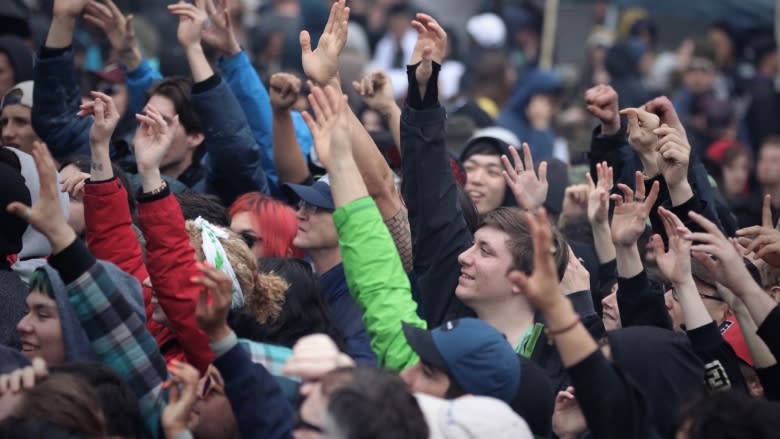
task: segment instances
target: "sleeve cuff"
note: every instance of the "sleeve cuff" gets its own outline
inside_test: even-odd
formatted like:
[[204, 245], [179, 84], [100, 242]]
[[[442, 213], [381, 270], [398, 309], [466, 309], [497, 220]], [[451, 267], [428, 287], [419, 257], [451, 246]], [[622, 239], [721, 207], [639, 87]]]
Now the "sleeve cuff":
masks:
[[76, 239], [73, 243], [62, 251], [49, 257], [48, 262], [51, 266], [59, 272], [64, 284], [68, 284], [74, 281], [80, 276], [87, 271], [96, 263], [96, 259], [89, 251], [86, 246], [80, 239]]
[[715, 322], [711, 321], [709, 324], [687, 331], [686, 332], [691, 342], [691, 345], [696, 352], [709, 351], [715, 350], [724, 341]]
[[249, 64], [248, 58], [245, 52], [242, 47], [242, 50], [236, 54], [230, 57], [223, 57], [219, 59], [218, 65], [221, 71], [227, 76], [229, 76], [226, 72], [237, 68], [243, 64]]
[[230, 351], [234, 347], [238, 344], [238, 339], [235, 332], [231, 331], [229, 335], [218, 341], [210, 344], [209, 345], [211, 349], [215, 354], [215, 358], [218, 358]]
[[170, 185], [166, 182], [165, 188], [158, 193], [152, 194], [143, 194], [142, 189], [139, 188], [138, 193], [136, 200], [140, 203], [147, 203], [161, 200], [167, 197], [171, 194]]
[[780, 305], [776, 305], [770, 312], [762, 324], [757, 330], [757, 334], [764, 340], [771, 340], [776, 337], [780, 337]]
[[216, 73], [204, 81], [194, 83], [192, 86], [192, 94], [198, 94], [206, 92], [218, 86], [222, 78]]
[[407, 66], [408, 88], [408, 102], [410, 107], [418, 109], [425, 109], [435, 107], [438, 103], [438, 75], [441, 69], [441, 65], [435, 62], [432, 63], [433, 67], [431, 76], [428, 81], [426, 88], [426, 94], [424, 97], [419, 95], [419, 85], [416, 78], [416, 70], [422, 62], [416, 64]]
[[68, 51], [72, 49], [72, 45], [62, 48], [52, 48], [44, 46], [40, 48], [39, 56], [41, 59], [58, 57], [64, 55]]
[[626, 278], [618, 277], [618, 282], [619, 284], [618, 291], [631, 291], [629, 292], [643, 291], [647, 286], [649, 282], [646, 271], [642, 270], [639, 274], [631, 278]]
[[333, 214], [333, 220], [337, 229], [340, 229], [349, 219], [353, 215], [361, 211], [372, 208], [377, 209], [376, 204], [370, 196], [366, 196], [355, 200], [335, 210]]

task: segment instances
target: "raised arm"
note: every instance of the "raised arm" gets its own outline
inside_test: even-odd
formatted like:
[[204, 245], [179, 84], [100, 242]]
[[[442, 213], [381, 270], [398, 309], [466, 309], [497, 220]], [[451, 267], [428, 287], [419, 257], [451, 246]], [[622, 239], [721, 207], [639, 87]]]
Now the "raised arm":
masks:
[[384, 71], [378, 71], [364, 77], [359, 81], [353, 81], [353, 87], [360, 95], [367, 106], [372, 109], [378, 112], [382, 117], [386, 119], [395, 145], [400, 147], [400, 129], [401, 109], [396, 102], [393, 90], [393, 86], [389, 76]]
[[208, 156], [205, 190], [219, 196], [224, 204], [229, 205], [241, 194], [252, 191], [268, 192], [268, 184], [261, 163], [261, 151], [254, 139], [246, 119], [237, 100], [223, 80], [214, 72], [205, 56], [201, 42], [201, 33], [205, 27], [208, 18], [205, 8], [206, 0], [197, 0], [196, 4], [180, 3], [168, 6], [169, 11], [180, 18], [177, 36], [186, 54], [193, 78], [192, 103], [203, 125]]
[[287, 183], [300, 184], [310, 179], [310, 174], [306, 160], [299, 146], [295, 131], [292, 114], [290, 110], [300, 94], [301, 82], [295, 75], [287, 73], [275, 73], [270, 80], [270, 98], [273, 115], [273, 159], [280, 183]]
[[[164, 360], [157, 349], [156, 342], [146, 329], [144, 318], [129, 301], [132, 294], [140, 294], [140, 284], [125, 283], [125, 291], [119, 289], [106, 265], [96, 261], [66, 222], [58, 200], [56, 169], [52, 157], [43, 145], [37, 144], [32, 151], [40, 177], [40, 198], [31, 208], [19, 203], [9, 204], [8, 210], [27, 220], [51, 242], [53, 254], [48, 263], [59, 272], [66, 286], [70, 302], [98, 357], [130, 384], [139, 400], [139, 404], [147, 437], [160, 437], [160, 415], [165, 403], [161, 386], [167, 375]], [[119, 276], [127, 275], [120, 272]]]
[[178, 203], [161, 177], [160, 164], [171, 143], [173, 134], [179, 127], [178, 115], [170, 126], [155, 108], [148, 104], [144, 113], [136, 116], [140, 124], [135, 143], [135, 154], [138, 171], [141, 177], [142, 192], [139, 196], [139, 223], [146, 240], [146, 264], [157, 299], [168, 320], [168, 326], [175, 336], [177, 344], [183, 351], [188, 361], [203, 375], [213, 359], [205, 334], [200, 330], [194, 317], [199, 291], [198, 286], [192, 284], [190, 279], [198, 274], [195, 253], [185, 228], [185, 221]]
[[375, 203], [370, 198], [353, 156], [348, 133], [350, 127], [347, 111], [346, 98], [329, 86], [324, 91], [316, 86], [309, 98], [318, 119], [316, 124], [306, 112], [304, 115], [315, 137], [315, 147], [329, 150], [328, 168], [330, 182], [336, 208], [333, 219], [339, 233], [339, 241], [346, 279], [350, 292], [362, 309], [364, 322], [372, 340], [372, 347], [378, 358], [380, 365], [399, 371], [417, 362], [418, 358], [407, 343], [400, 323], [404, 321], [425, 328], [425, 323], [416, 315], [416, 304], [411, 297], [411, 287], [389, 233], [382, 221]]

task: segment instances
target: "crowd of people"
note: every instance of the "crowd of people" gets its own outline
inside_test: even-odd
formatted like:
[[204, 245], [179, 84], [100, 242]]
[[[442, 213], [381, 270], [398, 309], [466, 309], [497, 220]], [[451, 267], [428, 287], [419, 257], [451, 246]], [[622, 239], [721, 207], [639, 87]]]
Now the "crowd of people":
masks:
[[658, 26], [645, 11], [625, 10], [618, 30], [594, 27], [579, 80], [567, 81], [540, 66], [543, 14], [530, 2], [489, 5], [467, 21], [463, 48], [456, 32], [403, 0], [281, 0], [264, 3], [200, 0], [163, 5], [156, 1], [51, 0], [18, 15], [0, 13], [0, 55], [0, 251], [0, 437], [221, 439], [248, 438], [680, 438], [777, 438], [780, 432], [780, 212], [780, 61], [772, 33], [741, 34], [723, 22], [711, 26], [705, 39], [686, 40], [675, 55], [657, 46]]

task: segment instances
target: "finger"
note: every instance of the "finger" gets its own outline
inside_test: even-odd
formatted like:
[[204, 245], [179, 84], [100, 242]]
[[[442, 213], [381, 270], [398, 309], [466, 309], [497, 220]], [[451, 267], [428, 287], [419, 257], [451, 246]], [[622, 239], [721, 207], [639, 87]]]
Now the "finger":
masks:
[[544, 208], [539, 208], [536, 215], [528, 215], [527, 218], [533, 242], [534, 250], [534, 272], [540, 271], [549, 276], [556, 275], [557, 280], [556, 268], [551, 250], [553, 248], [552, 239], [552, 231]]
[[315, 87], [309, 95], [308, 98], [310, 105], [311, 106], [317, 121], [320, 124], [324, 124], [326, 120], [324, 115], [324, 111], [320, 101], [320, 97], [322, 93], [318, 87]]
[[647, 209], [648, 213], [652, 207], [655, 203], [659, 194], [660, 190], [660, 185], [658, 181], [655, 181], [652, 186], [650, 193], [647, 197], [645, 201], [645, 208]]
[[363, 94], [362, 91], [361, 83], [357, 81], [352, 81], [352, 84], [353, 88], [357, 93], [362, 95]]
[[89, 13], [98, 17], [104, 20], [114, 20], [114, 14], [110, 7], [107, 5], [102, 4], [96, 1], [91, 1], [86, 5], [85, 10]]
[[690, 241], [713, 245], [718, 244], [721, 242], [718, 238], [708, 233], [696, 232], [692, 232], [694, 233], [689, 233], [684, 236], [684, 238]]
[[416, 20], [412, 20], [411, 23], [412, 27], [418, 32], [418, 37], [419, 39], [419, 35], [425, 34], [427, 32], [425, 26], [420, 22]]
[[656, 234], [651, 236], [650, 245], [657, 255], [662, 255], [666, 253], [663, 241], [660, 235]]
[[40, 186], [39, 199], [46, 200], [50, 202], [58, 202], [59, 196], [57, 187], [56, 166], [52, 157], [45, 144], [41, 142], [36, 142], [33, 147], [32, 154], [34, 158], [40, 181]]
[[306, 111], [305, 111], [301, 113], [301, 114], [306, 124], [309, 128], [312, 134], [312, 136], [316, 138], [318, 133], [319, 133], [319, 128], [317, 124], [310, 114]]
[[755, 253], [757, 258], [762, 258], [762, 259], [770, 254], [777, 253], [780, 249], [777, 244], [778, 243], [773, 243], [765, 246]]
[[206, 0], [205, 3], [205, 9], [207, 13], [210, 17], [212, 17], [216, 16], [217, 12], [216, 8], [212, 0]]
[[510, 283], [514, 285], [518, 289], [522, 291], [526, 291], [528, 283], [528, 276], [521, 272], [516, 270], [509, 273], [507, 277]]
[[135, 32], [133, 24], [134, 16], [135, 15], [131, 14], [126, 17], [125, 26], [126, 37], [132, 39], [135, 37]]
[[101, 29], [105, 29], [107, 27], [104, 20], [94, 15], [86, 14], [83, 15], [84, 20], [93, 25]]
[[547, 173], [548, 165], [546, 161], [544, 161], [540, 164], [538, 172], [538, 178], [539, 182], [543, 184], [547, 184]]
[[641, 171], [637, 171], [635, 174], [635, 197], [640, 200], [645, 200], [645, 194], [644, 177]]
[[35, 386], [36, 380], [35, 372], [32, 367], [28, 367], [24, 369], [21, 375], [21, 384], [20, 382], [21, 388], [17, 390], [29, 389]]
[[622, 206], [623, 202], [623, 196], [616, 194], [612, 194], [614, 195], [610, 195], [609, 199], [613, 201], [615, 204], [615, 206], [616, 208]]
[[772, 218], [771, 201], [771, 194], [766, 194], [763, 200], [762, 211], [762, 226], [771, 228], [774, 226]]
[[736, 236], [747, 236], [758, 235], [767, 233], [765, 226], [752, 226], [743, 228], [736, 231]]
[[535, 169], [533, 158], [530, 148], [528, 144], [524, 142], [522, 146], [524, 155], [524, 165], [525, 169], [533, 172]]
[[517, 179], [517, 173], [509, 160], [506, 155], [501, 155], [501, 161], [503, 165], [505, 170], [504, 172], [507, 176], [507, 181], [510, 185], [514, 183]]
[[659, 137], [672, 136], [676, 136], [679, 132], [674, 128], [670, 126], [666, 125], [663, 125], [653, 130], [653, 133], [659, 136]]
[[115, 18], [123, 16], [122, 12], [112, 0], [103, 0], [110, 11], [110, 12]]
[[775, 239], [769, 236], [765, 235], [761, 235], [753, 239], [750, 243], [746, 249], [747, 253], [754, 252], [754, 250], [758, 256], [758, 250], [771, 243], [775, 242]]
[[621, 183], [622, 184], [618, 184], [618, 188], [623, 194], [624, 200], [622, 201], [628, 202], [632, 202], [634, 199], [634, 193], [632, 189], [626, 185]]
[[[588, 173], [590, 172], [586, 173], [586, 180], [588, 187], [589, 192], [592, 192], [596, 190], [596, 187], [590, 173]], [[600, 165], [597, 164], [597, 169]]]
[[9, 391], [13, 393], [18, 393], [21, 388], [22, 377], [28, 368], [24, 367], [26, 368], [16, 370], [11, 373], [9, 383]]
[[100, 123], [104, 122], [105, 116], [105, 105], [103, 101], [101, 100], [97, 100], [94, 106], [94, 112], [95, 120], [99, 123]]
[[180, 399], [180, 392], [178, 384], [176, 378], [171, 378], [170, 382], [171, 384], [168, 389], [169, 393], [169, 405], [178, 402]]
[[720, 239], [726, 239], [722, 233], [718, 227], [707, 218], [693, 211], [689, 211], [689, 217], [706, 231], [712, 234]]
[[720, 259], [722, 252], [720, 247], [716, 245], [706, 244], [696, 244], [691, 246], [692, 251], [704, 253], [709, 255], [713, 255]]
[[716, 273], [718, 270], [718, 262], [712, 259], [707, 253], [697, 250], [692, 247], [691, 250], [691, 255], [693, 259], [694, 259], [704, 266], [709, 273]]

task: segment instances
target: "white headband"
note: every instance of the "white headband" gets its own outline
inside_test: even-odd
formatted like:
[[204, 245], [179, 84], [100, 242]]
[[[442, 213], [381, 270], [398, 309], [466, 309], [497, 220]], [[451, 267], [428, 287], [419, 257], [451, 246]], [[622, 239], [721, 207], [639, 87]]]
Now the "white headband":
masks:
[[197, 227], [201, 229], [202, 249], [206, 260], [218, 270], [226, 274], [231, 278], [232, 284], [232, 293], [231, 308], [235, 309], [244, 305], [244, 297], [239, 283], [231, 264], [221, 243], [218, 238], [227, 239], [229, 236], [225, 231], [215, 227], [206, 220], [199, 216], [194, 222]]

